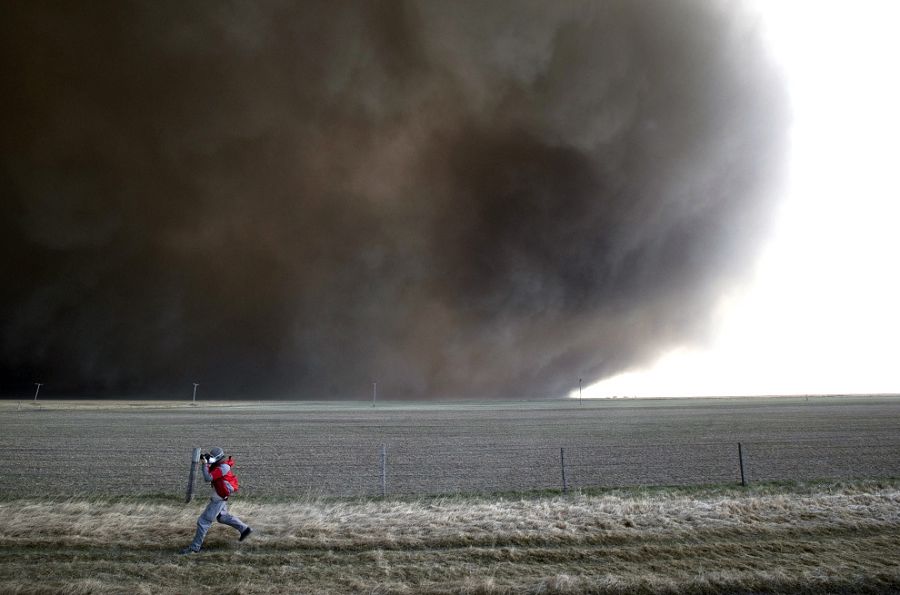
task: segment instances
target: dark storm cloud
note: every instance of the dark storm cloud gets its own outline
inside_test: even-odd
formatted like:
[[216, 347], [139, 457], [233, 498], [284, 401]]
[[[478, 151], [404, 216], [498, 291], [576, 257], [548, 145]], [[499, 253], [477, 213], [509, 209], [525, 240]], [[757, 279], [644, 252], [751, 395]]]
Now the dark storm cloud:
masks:
[[529, 396], [562, 394], [581, 378], [596, 379], [702, 333], [716, 294], [744, 273], [767, 220], [766, 187], [777, 173], [784, 133], [784, 100], [751, 21], [733, 3], [709, 1], [475, 2], [273, 2], [9, 2], [2, 20], [2, 212], [2, 390], [9, 394], [39, 379], [61, 392], [148, 393], [185, 389], [196, 379], [218, 396], [361, 397], [375, 378], [387, 396]]

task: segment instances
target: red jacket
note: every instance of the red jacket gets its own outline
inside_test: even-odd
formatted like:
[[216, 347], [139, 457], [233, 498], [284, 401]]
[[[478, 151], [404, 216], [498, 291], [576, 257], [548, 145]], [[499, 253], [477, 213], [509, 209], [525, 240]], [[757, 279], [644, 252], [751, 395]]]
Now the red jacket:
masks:
[[229, 457], [226, 461], [210, 465], [209, 470], [212, 485], [216, 493], [225, 500], [238, 489], [238, 479], [232, 470], [234, 466], [233, 458]]

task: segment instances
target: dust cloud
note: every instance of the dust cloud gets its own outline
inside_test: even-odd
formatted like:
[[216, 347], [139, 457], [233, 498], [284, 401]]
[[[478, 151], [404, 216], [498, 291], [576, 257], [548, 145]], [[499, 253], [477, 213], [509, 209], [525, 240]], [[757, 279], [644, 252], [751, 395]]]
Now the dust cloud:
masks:
[[601, 379], [675, 344], [703, 337], [717, 295], [746, 274], [772, 214], [771, 187], [781, 172], [787, 115], [783, 87], [766, 54], [755, 22], [736, 2], [647, 0], [446, 2], [272, 0], [253, 2], [19, 2], [6, 5], [0, 28], [0, 155], [0, 242], [3, 248], [0, 339], [0, 393], [28, 393], [34, 381], [45, 382], [47, 394], [154, 395], [189, 393], [194, 380], [208, 397], [365, 398], [374, 379], [385, 398], [561, 396], [579, 382]]

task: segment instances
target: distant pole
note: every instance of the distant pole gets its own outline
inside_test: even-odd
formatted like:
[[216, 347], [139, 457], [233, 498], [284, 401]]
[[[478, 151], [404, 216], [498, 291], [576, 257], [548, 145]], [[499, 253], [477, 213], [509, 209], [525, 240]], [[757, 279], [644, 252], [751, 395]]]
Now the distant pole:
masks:
[[381, 450], [381, 494], [383, 498], [386, 497], [386, 445], [382, 443]]
[[372, 387], [373, 385], [372, 402], [372, 407], [375, 407], [377, 395], [377, 382], [373, 382]]
[[196, 396], [199, 383], [194, 382], [193, 385], [193, 391], [192, 402], [196, 402]]
[[579, 403], [581, 406], [582, 402], [582, 380], [583, 379], [579, 378]]
[[44, 383], [35, 383], [36, 389], [34, 397], [34, 400], [36, 403], [40, 389], [43, 384]]
[[742, 486], [746, 486], [745, 474], [744, 469], [744, 464], [742, 452], [742, 446], [740, 442], [738, 442], [739, 466], [740, 467], [741, 483]]

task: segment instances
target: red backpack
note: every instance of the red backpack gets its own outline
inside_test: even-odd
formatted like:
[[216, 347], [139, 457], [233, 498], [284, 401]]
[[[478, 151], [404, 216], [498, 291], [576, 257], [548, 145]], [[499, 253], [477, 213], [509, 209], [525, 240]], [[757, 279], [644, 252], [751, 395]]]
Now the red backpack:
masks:
[[221, 466], [217, 465], [215, 468], [211, 469], [210, 473], [213, 479], [212, 484], [217, 494], [224, 499], [237, 492], [239, 486], [238, 477], [233, 473], [234, 465], [233, 459], [230, 455], [225, 462], [229, 467], [227, 473], [222, 474]]

